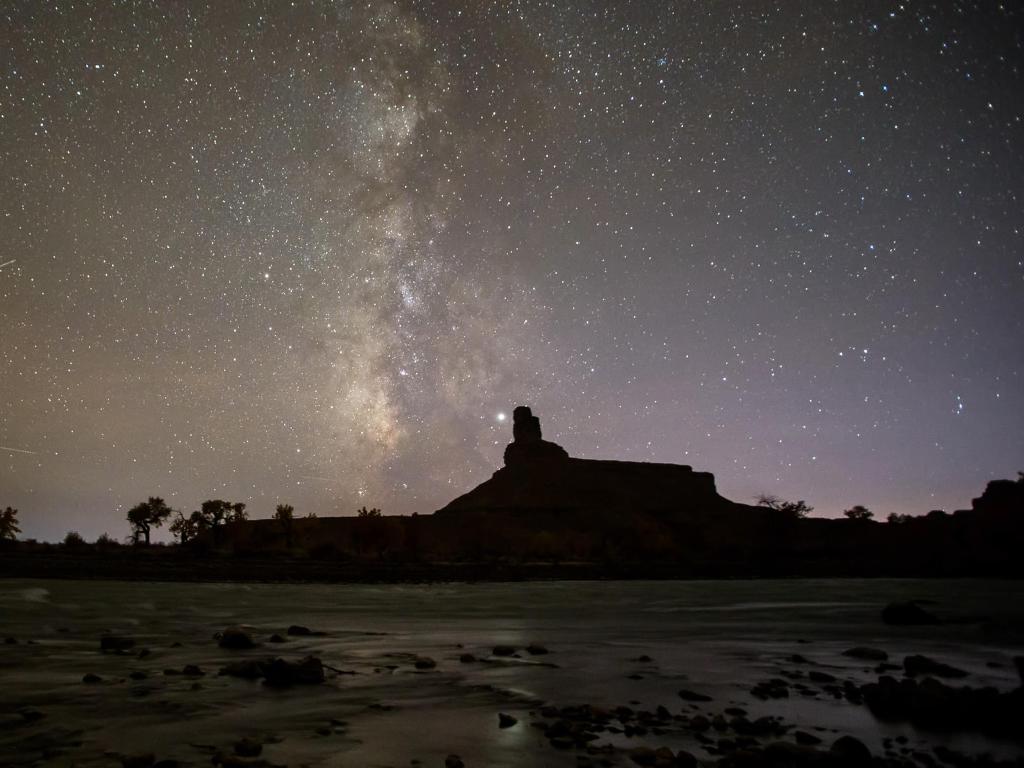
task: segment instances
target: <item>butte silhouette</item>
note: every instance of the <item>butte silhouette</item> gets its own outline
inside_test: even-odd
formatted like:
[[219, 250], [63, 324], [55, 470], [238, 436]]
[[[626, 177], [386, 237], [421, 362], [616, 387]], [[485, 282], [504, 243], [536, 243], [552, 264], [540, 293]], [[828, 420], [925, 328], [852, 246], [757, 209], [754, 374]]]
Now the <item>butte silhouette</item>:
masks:
[[734, 505], [717, 494], [713, 474], [695, 471], [688, 465], [572, 458], [560, 445], [543, 439], [539, 420], [527, 406], [518, 406], [513, 412], [513, 440], [504, 451], [504, 466], [496, 471], [491, 478], [438, 510], [438, 514], [477, 512], [613, 512], [715, 510]]

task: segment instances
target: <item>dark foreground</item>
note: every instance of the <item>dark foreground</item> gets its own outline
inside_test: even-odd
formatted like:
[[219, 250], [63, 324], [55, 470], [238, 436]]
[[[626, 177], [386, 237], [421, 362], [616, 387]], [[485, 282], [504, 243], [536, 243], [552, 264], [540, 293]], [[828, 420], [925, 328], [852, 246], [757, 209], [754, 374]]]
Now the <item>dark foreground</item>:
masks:
[[[675, 582], [568, 582], [419, 585], [308, 585], [87, 582], [0, 580], [0, 686], [0, 765], [109, 766], [515, 766], [923, 766], [1020, 765], [1024, 756], [1024, 702], [1019, 669], [1024, 648], [1024, 586], [1020, 582], [846, 580]], [[910, 625], [884, 623], [880, 612], [887, 603], [912, 600], [939, 623]]]

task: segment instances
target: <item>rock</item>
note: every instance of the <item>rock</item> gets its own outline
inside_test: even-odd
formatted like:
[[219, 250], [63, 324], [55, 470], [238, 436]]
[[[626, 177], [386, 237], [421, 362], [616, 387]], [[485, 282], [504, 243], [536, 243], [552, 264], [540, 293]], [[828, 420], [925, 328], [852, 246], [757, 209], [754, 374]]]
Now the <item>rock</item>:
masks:
[[122, 768], [151, 768], [155, 762], [155, 755], [151, 753], [145, 753], [133, 755], [122, 755], [121, 760]]
[[5, 638], [4, 639], [4, 644], [9, 645], [16, 645], [18, 644], [18, 640], [16, 638], [12, 637], [7, 637]]
[[184, 666], [182, 673], [185, 676], [193, 677], [204, 676], [205, 674], [203, 670], [198, 666], [194, 664], [189, 664]]
[[415, 668], [419, 670], [427, 670], [436, 668], [437, 665], [434, 659], [427, 657], [417, 657], [414, 663]]
[[654, 659], [648, 655], [645, 654], [631, 659], [629, 660], [633, 662], [644, 663], [650, 663], [654, 661]]
[[133, 671], [129, 674], [129, 678], [136, 681], [140, 681], [148, 678], [148, 672], [137, 670]]
[[932, 625], [941, 623], [938, 618], [921, 607], [917, 601], [891, 603], [884, 608], [881, 615], [884, 623], [891, 625]]
[[296, 685], [320, 684], [325, 681], [323, 665], [319, 658], [308, 656], [298, 662], [288, 662], [277, 657], [263, 666], [264, 684], [273, 687], [285, 687]]
[[526, 406], [517, 406], [513, 412], [513, 442], [506, 447], [504, 454], [504, 462], [506, 466], [522, 466], [537, 462], [560, 462], [569, 459], [567, 452], [559, 445], [542, 439], [542, 435], [539, 418], [533, 415], [531, 409]]
[[502, 657], [506, 657], [514, 655], [515, 651], [514, 647], [506, 645], [498, 645], [493, 648], [492, 653], [493, 656]]
[[792, 742], [776, 741], [766, 745], [760, 753], [752, 750], [746, 754], [757, 757], [737, 764], [746, 765], [752, 768], [759, 766], [779, 768], [791, 768], [795, 766], [810, 765], [823, 762], [821, 753], [813, 747], [800, 745]]
[[248, 649], [256, 646], [249, 634], [239, 627], [227, 627], [220, 635], [218, 639], [218, 644], [221, 648], [230, 649]]
[[446, 756], [445, 763], [445, 768], [465, 768], [465, 764], [458, 755], [453, 754]]
[[299, 625], [291, 625], [286, 629], [286, 634], [290, 636], [310, 636], [314, 635], [314, 631], [305, 626]]
[[531, 644], [526, 647], [527, 653], [531, 655], [545, 655], [549, 653], [549, 651], [545, 646], [538, 644]]
[[697, 758], [692, 754], [684, 750], [680, 750], [675, 753], [673, 765], [677, 768], [697, 768]]
[[163, 670], [163, 676], [177, 676], [181, 674], [180, 670], [172, 668], [168, 668]]
[[756, 697], [762, 700], [788, 698], [789, 696], [789, 686], [784, 680], [777, 678], [760, 682], [751, 689], [751, 693]]
[[889, 659], [888, 653], [883, 650], [867, 647], [854, 647], [843, 652], [842, 655], [853, 658], [862, 660], [883, 662]]
[[244, 737], [233, 745], [235, 754], [244, 757], [255, 757], [261, 754], [263, 747], [260, 742], [248, 737]]
[[796, 730], [793, 734], [796, 743], [805, 746], [813, 746], [821, 743], [821, 739], [814, 735], [802, 730]]
[[640, 746], [632, 749], [629, 754], [631, 761], [636, 764], [642, 766], [655, 766], [658, 760], [657, 756], [654, 749], [647, 747]]
[[18, 714], [24, 722], [28, 723], [37, 722], [45, 717], [44, 713], [35, 709], [26, 707], [18, 710]]
[[1013, 660], [1017, 670], [1022, 686], [1024, 686], [1024, 656], [1016, 656]]
[[682, 689], [678, 691], [678, 696], [685, 701], [692, 702], [708, 702], [712, 701], [712, 697], [686, 689]]
[[247, 661], [241, 661], [229, 664], [221, 668], [218, 674], [222, 676], [228, 676], [246, 679], [258, 679], [264, 676], [263, 663], [252, 660]]
[[922, 655], [911, 655], [904, 658], [904, 670], [908, 676], [931, 675], [947, 678], [962, 678], [967, 676], [968, 672], [934, 660]]
[[702, 733], [708, 730], [711, 726], [711, 721], [706, 717], [702, 715], [696, 715], [690, 719], [689, 725], [690, 729], [698, 733]]
[[151, 650], [148, 648], [141, 648], [136, 655], [138, 659], [145, 659], [151, 655]]
[[508, 728], [517, 724], [518, 720], [513, 716], [506, 713], [498, 713], [499, 727], [502, 728]]
[[94, 673], [87, 673], [82, 677], [82, 682], [88, 684], [96, 684], [102, 682], [102, 678]]
[[804, 665], [813, 663], [809, 659], [800, 654], [793, 654], [788, 657], [788, 659], [791, 663]]
[[812, 670], [808, 672], [808, 679], [817, 683], [832, 683], [837, 681], [834, 675], [818, 670]]
[[279, 634], [275, 633], [268, 638], [268, 642], [273, 643], [282, 643], [286, 642], [285, 638]]
[[832, 745], [829, 751], [833, 754], [840, 756], [851, 762], [858, 764], [863, 764], [871, 761], [871, 755], [870, 751], [864, 743], [853, 736], [845, 735], [838, 738]]
[[459, 661], [462, 663], [472, 663], [477, 660], [473, 653], [464, 653], [459, 656]]
[[104, 652], [113, 651], [125, 651], [135, 647], [135, 640], [129, 637], [109, 635], [105, 635], [100, 638], [100, 650]]

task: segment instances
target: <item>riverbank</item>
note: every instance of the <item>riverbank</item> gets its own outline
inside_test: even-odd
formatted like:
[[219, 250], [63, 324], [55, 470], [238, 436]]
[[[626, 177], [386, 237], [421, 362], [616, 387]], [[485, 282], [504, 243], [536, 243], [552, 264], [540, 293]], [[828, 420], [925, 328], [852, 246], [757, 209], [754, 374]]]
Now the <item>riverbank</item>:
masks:
[[[1021, 763], [1024, 750], [1005, 718], [1017, 715], [1022, 695], [1015, 660], [1024, 650], [1024, 594], [1020, 582], [859, 580], [671, 582], [558, 582], [405, 585], [176, 584], [23, 579], [0, 581], [4, 644], [0, 664], [5, 694], [0, 710], [0, 764], [11, 765], [251, 766], [526, 766], [752, 766], [795, 765], [927, 768]], [[882, 623], [880, 611], [887, 601], [917, 599], [949, 620], [940, 625], [896, 627]]]
[[328, 583], [397, 583], [546, 581], [736, 579], [777, 578], [941, 578], [1006, 577], [1020, 580], [1021, 573], [990, 573], [966, 568], [956, 563], [937, 563], [925, 570], [908, 563], [901, 567], [880, 568], [872, 562], [820, 560], [771, 564], [716, 560], [672, 562], [647, 561], [625, 562], [419, 562], [367, 559], [321, 559], [290, 557], [283, 554], [265, 556], [204, 553], [171, 547], [68, 548], [50, 545], [33, 549], [9, 547], [0, 552], [0, 579], [33, 578], [181, 582]]

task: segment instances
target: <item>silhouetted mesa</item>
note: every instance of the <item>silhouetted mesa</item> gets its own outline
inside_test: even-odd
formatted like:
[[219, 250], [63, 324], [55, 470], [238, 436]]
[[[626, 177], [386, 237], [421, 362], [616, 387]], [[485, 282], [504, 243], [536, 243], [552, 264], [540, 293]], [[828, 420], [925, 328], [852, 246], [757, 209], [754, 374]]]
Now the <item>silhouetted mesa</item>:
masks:
[[503, 511], [520, 510], [525, 512], [570, 510], [595, 512], [717, 509], [732, 504], [717, 494], [713, 474], [693, 471], [691, 466], [684, 465], [571, 458], [561, 446], [543, 439], [539, 420], [527, 406], [518, 406], [513, 413], [513, 440], [504, 451], [504, 467], [496, 471], [490, 479], [446, 505], [439, 513]]

